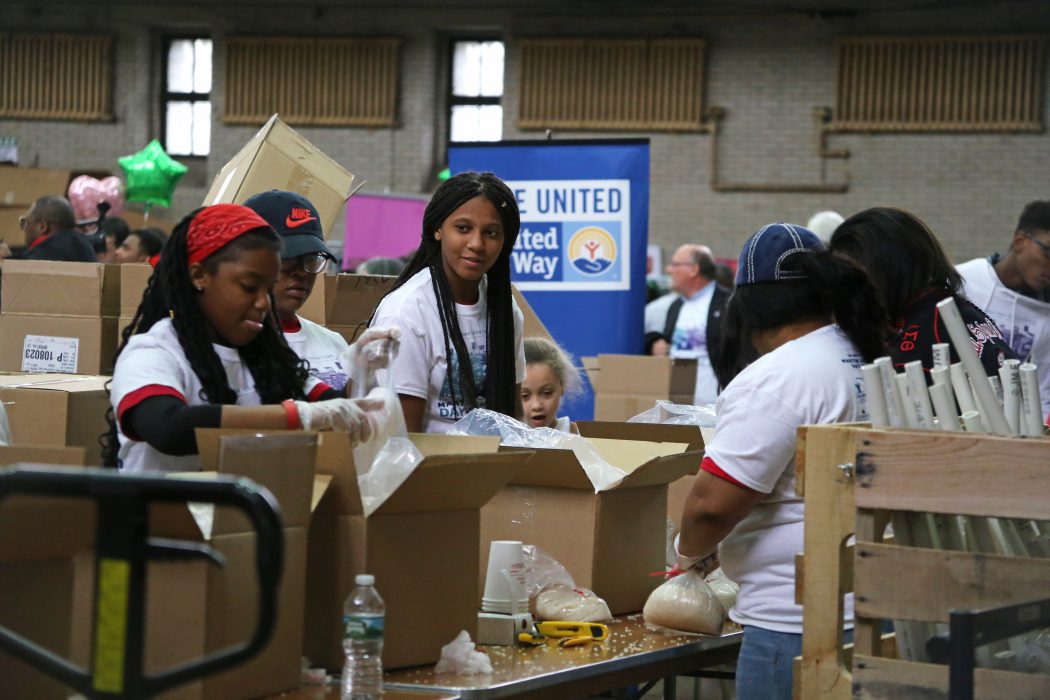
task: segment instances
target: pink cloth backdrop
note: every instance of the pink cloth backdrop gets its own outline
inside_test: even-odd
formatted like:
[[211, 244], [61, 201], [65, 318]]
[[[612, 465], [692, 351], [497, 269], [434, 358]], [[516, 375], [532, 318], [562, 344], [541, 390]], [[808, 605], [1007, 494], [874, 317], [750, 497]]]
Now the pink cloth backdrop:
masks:
[[393, 195], [359, 194], [350, 198], [347, 204], [343, 257], [343, 270], [352, 269], [360, 262], [373, 257], [400, 257], [415, 250], [419, 245], [423, 213], [427, 203], [425, 199]]

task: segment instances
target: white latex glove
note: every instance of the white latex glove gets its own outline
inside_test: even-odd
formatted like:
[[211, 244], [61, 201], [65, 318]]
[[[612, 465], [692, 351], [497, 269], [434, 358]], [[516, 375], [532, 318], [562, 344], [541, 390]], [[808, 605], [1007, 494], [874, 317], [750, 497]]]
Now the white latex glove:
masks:
[[324, 401], [312, 402], [295, 401], [302, 429], [311, 430], [339, 430], [349, 433], [352, 444], [368, 441], [374, 432], [368, 413], [382, 407], [382, 402], [374, 399], [355, 399], [337, 398]]
[[680, 533], [674, 537], [673, 545], [676, 557], [676, 566], [678, 570], [682, 572], [695, 568], [704, 575], [718, 567], [717, 551], [705, 557], [701, 556], [688, 556], [681, 554], [679, 547]]
[[391, 357], [397, 356], [399, 349], [399, 341], [401, 332], [398, 327], [384, 327], [368, 328], [342, 353], [340, 360], [344, 367], [351, 368], [355, 366], [358, 356], [363, 357], [370, 371], [387, 367]]

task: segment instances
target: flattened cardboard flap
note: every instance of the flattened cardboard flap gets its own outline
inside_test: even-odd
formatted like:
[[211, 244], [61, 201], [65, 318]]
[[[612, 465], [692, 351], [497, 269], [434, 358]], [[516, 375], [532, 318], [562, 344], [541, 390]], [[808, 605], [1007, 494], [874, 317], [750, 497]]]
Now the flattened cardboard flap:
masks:
[[588, 438], [606, 438], [652, 442], [687, 443], [686, 451], [704, 450], [704, 440], [701, 428], [689, 425], [672, 425], [602, 421], [578, 421], [577, 425], [581, 435]]
[[[314, 473], [318, 440], [315, 434], [300, 432], [289, 432], [282, 435], [227, 436], [220, 439], [220, 473], [246, 476], [270, 490], [280, 505], [282, 524], [284, 528], [308, 525], [314, 488]], [[248, 526], [242, 514], [231, 509], [219, 508], [216, 516], [215, 535], [246, 531]]]
[[500, 438], [496, 436], [459, 436], [430, 433], [410, 433], [409, 437], [424, 457], [444, 455], [471, 454], [489, 454], [500, 451]]
[[446, 511], [478, 509], [486, 503], [526, 465], [534, 453], [530, 450], [514, 453], [428, 456], [394, 493], [372, 515], [384, 515], [393, 513]]
[[44, 374], [24, 374], [0, 375], [0, 388], [13, 389], [22, 389], [45, 390], [70, 393], [104, 391], [106, 383], [110, 381], [110, 377], [93, 375], [76, 375], [56, 373]]

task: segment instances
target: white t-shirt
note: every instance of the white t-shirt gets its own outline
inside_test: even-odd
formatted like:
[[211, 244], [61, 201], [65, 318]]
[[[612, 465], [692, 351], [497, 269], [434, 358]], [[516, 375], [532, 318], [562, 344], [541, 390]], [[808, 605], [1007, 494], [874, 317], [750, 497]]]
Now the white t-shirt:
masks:
[[[110, 401], [116, 417], [151, 396], [173, 396], [192, 406], [209, 404], [201, 395], [202, 384], [186, 358], [170, 319], [165, 318], [155, 323], [148, 332], [132, 336], [114, 367]], [[198, 455], [174, 456], [161, 453], [145, 442], [129, 439], [120, 428], [118, 419], [119, 463], [123, 472], [132, 473], [144, 471], [197, 471], [202, 468]], [[256, 406], [261, 404], [252, 376], [236, 348], [212, 344], [223, 365], [229, 386], [237, 395], [236, 406]], [[322, 384], [312, 376], [307, 382], [306, 390], [309, 395]]]
[[[801, 425], [864, 420], [867, 414], [862, 373], [863, 358], [837, 325], [828, 325], [783, 345], [752, 363], [729, 384], [717, 400], [718, 421], [712, 441], [706, 446], [706, 456], [736, 481], [766, 495], [720, 544], [719, 557], [727, 576], [741, 586], [731, 618], [739, 623], [781, 632], [802, 633], [802, 607], [795, 604], [795, 555], [803, 550], [803, 501], [795, 492], [796, 430]], [[852, 621], [852, 598], [847, 600], [846, 619]]]
[[[453, 407], [447, 376], [445, 341], [429, 269], [424, 269], [382, 300], [371, 323], [372, 327], [395, 326], [401, 329], [400, 350], [392, 369], [396, 393], [426, 399], [427, 405], [423, 419], [423, 431], [428, 432], [446, 432], [465, 412], [457, 381], [455, 385], [457, 405]], [[467, 348], [479, 390], [484, 385], [487, 345], [487, 327], [486, 278], [482, 278], [478, 302], [473, 305], [455, 304], [461, 333]], [[515, 381], [518, 385], [524, 380], [526, 368], [523, 341], [523, 314], [512, 300], [514, 321]]]
[[347, 382], [350, 369], [341, 365], [340, 356], [348, 349], [348, 343], [341, 335], [316, 323], [298, 316], [300, 330], [293, 332], [284, 331], [284, 335], [289, 345], [299, 357], [306, 360], [310, 366], [310, 373], [332, 388], [342, 393]]
[[715, 403], [718, 393], [718, 382], [713, 370], [707, 343], [707, 321], [716, 285], [711, 282], [692, 296], [685, 299], [679, 312], [670, 345], [670, 358], [695, 358], [697, 362], [697, 374], [693, 401], [695, 405]]
[[644, 311], [644, 332], [648, 333], [652, 332], [661, 333], [665, 330], [667, 315], [670, 306], [679, 296], [675, 293], [667, 293], [646, 304]]
[[962, 293], [974, 304], [986, 312], [1001, 330], [1007, 343], [1019, 358], [1037, 363], [1043, 416], [1044, 420], [1050, 412], [1050, 304], [1026, 296], [1010, 289], [1002, 283], [990, 262], [985, 257], [966, 262], [956, 267], [964, 282]]

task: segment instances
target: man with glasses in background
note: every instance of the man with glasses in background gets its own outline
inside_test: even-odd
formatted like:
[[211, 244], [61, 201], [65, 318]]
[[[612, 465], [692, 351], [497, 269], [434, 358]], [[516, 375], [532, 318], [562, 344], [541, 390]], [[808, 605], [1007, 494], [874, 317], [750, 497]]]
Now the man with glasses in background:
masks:
[[288, 191], [272, 190], [252, 197], [243, 203], [260, 215], [281, 237], [282, 243], [280, 274], [273, 290], [275, 309], [288, 343], [295, 352], [309, 363], [311, 373], [333, 388], [343, 391], [347, 383], [349, 369], [343, 366], [340, 357], [349, 346], [342, 336], [297, 314], [311, 294], [318, 274], [324, 271], [329, 261], [336, 259], [326, 247], [317, 209], [304, 196]]
[[717, 270], [711, 251], [706, 245], [686, 244], [676, 249], [667, 267], [671, 290], [678, 296], [670, 304], [659, 331], [648, 332], [645, 337], [647, 352], [653, 355], [668, 355], [673, 358], [695, 358], [697, 362], [697, 375], [694, 393], [694, 405], [715, 403], [719, 387], [712, 365], [720, 344], [722, 315], [730, 294], [729, 290], [717, 284], [715, 280]]
[[1026, 205], [1022, 212], [1006, 255], [996, 253], [987, 258], [973, 259], [956, 267], [964, 282], [963, 293], [976, 305], [985, 310], [1001, 329], [1007, 341], [1018, 357], [1038, 365], [1043, 417], [1050, 413], [1050, 200], [1036, 200]]
[[[25, 215], [18, 220], [25, 237], [26, 250], [20, 255], [21, 259], [79, 262], [96, 262], [95, 253], [87, 236], [76, 231], [76, 218], [72, 207], [68, 200], [60, 196], [44, 196], [36, 200]], [[9, 256], [11, 251], [4, 246], [5, 250], [0, 254], [0, 258]]]

